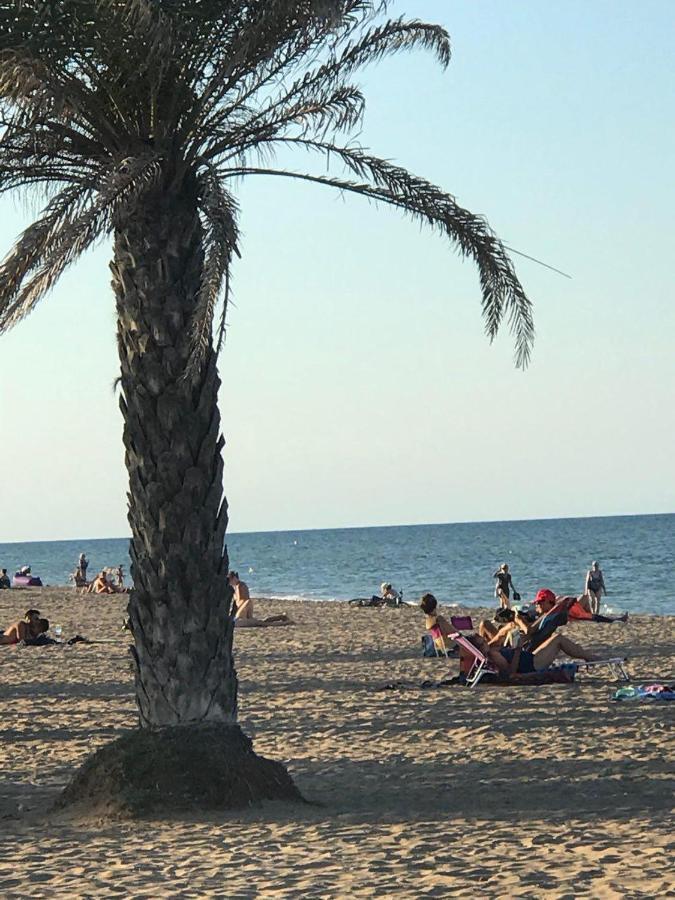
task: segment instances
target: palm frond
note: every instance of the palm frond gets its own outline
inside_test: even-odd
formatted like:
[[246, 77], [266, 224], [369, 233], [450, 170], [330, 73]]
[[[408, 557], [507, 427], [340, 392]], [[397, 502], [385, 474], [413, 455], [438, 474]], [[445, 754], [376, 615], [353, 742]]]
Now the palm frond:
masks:
[[213, 325], [218, 301], [224, 285], [222, 314], [218, 345], [221, 346], [229, 291], [229, 269], [233, 253], [239, 254], [238, 245], [239, 234], [237, 223], [238, 206], [234, 197], [224, 189], [215, 171], [208, 166], [200, 176], [201, 196], [201, 210], [205, 236], [204, 241], [205, 259], [197, 302], [190, 329], [190, 353], [185, 373], [186, 377], [196, 374], [206, 359], [213, 343]]
[[306, 145], [314, 143], [316, 149], [336, 155], [354, 173], [367, 180], [360, 182], [328, 175], [315, 175], [279, 169], [244, 167], [221, 171], [224, 178], [254, 175], [295, 178], [361, 195], [372, 201], [392, 206], [439, 231], [451, 240], [463, 256], [473, 258], [479, 270], [483, 312], [487, 336], [493, 341], [505, 314], [516, 342], [515, 358], [517, 366], [526, 367], [530, 358], [534, 332], [531, 304], [524, 291], [502, 244], [484, 219], [459, 206], [454, 198], [434, 185], [392, 164], [352, 148], [341, 148], [314, 142], [300, 141]]
[[117, 166], [94, 196], [78, 187], [67, 189], [52, 201], [45, 216], [26, 231], [0, 267], [0, 332], [7, 331], [30, 313], [70, 265], [103, 234], [112, 229], [116, 214], [155, 181], [159, 173], [159, 161], [154, 157], [147, 159], [125, 160], [122, 172]]

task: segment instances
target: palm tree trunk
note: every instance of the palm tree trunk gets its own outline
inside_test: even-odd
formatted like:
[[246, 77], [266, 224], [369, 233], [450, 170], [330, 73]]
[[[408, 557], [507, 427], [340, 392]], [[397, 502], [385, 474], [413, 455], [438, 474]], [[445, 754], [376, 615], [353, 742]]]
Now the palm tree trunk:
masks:
[[132, 532], [131, 549], [133, 586], [129, 607], [134, 647], [136, 690], [141, 726], [153, 728], [201, 723], [233, 723], [236, 718], [237, 682], [232, 656], [231, 592], [226, 577], [228, 563], [224, 540], [227, 523], [227, 507], [222, 488], [223, 462], [217, 394], [220, 385], [213, 348], [197, 376], [184, 378], [189, 353], [191, 320], [194, 313], [203, 265], [202, 235], [195, 186], [184, 183], [179, 187], [164, 186], [144, 195], [131, 214], [117, 222], [112, 269], [116, 297], [126, 460], [130, 483], [128, 517]]

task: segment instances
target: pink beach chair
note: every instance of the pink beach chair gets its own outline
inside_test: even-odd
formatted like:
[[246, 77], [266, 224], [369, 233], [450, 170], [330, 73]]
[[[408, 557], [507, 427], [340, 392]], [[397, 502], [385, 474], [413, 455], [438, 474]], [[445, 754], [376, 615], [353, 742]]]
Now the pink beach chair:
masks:
[[447, 658], [453, 653], [454, 649], [453, 647], [449, 647], [445, 637], [442, 633], [440, 626], [434, 625], [429, 629], [429, 633], [433, 641], [437, 657], [444, 656]]
[[450, 621], [452, 625], [458, 632], [467, 631], [473, 632], [474, 628], [471, 616], [451, 616]]
[[499, 670], [490, 662], [488, 658], [465, 637], [457, 632], [449, 636], [460, 648], [465, 650], [473, 660], [468, 672], [466, 674], [466, 683], [471, 687], [477, 686], [484, 674], [488, 673], [493, 674], [499, 674]]
[[[488, 658], [465, 637], [456, 632], [449, 636], [458, 646], [466, 651], [472, 657], [473, 661], [469, 670], [466, 674], [466, 683], [471, 687], [475, 687], [486, 673], [499, 674], [499, 670], [490, 662]], [[582, 669], [589, 671], [599, 668], [607, 667], [612, 675], [623, 681], [630, 681], [624, 666], [628, 659], [623, 658], [608, 658], [608, 659], [586, 662], [576, 660], [572, 662], [560, 663], [550, 666], [551, 670], [572, 666], [576, 672]]]

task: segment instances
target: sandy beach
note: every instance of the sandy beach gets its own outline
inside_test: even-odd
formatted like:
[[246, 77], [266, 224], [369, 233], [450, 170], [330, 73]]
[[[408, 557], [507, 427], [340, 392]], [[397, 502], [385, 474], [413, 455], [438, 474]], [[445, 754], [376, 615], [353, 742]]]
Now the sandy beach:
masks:
[[[0, 592], [0, 622], [8, 625], [32, 605], [63, 627], [66, 638], [76, 632], [107, 643], [43, 648], [0, 647], [0, 688], [2, 715], [0, 827], [0, 881], [3, 897], [457, 897], [608, 898], [673, 896], [673, 703], [612, 702], [616, 686], [605, 674], [580, 675], [574, 685], [422, 689], [421, 682], [445, 676], [449, 663], [420, 656], [422, 617], [416, 609], [354, 609], [342, 603], [258, 601], [257, 614], [288, 613], [297, 624], [289, 628], [238, 630], [234, 643], [240, 683], [240, 721], [259, 753], [284, 761], [310, 805], [272, 805], [227, 816], [183, 817], [179, 821], [118, 824], [65, 820], [49, 808], [73, 771], [93, 750], [136, 723], [127, 634], [121, 631], [125, 598], [84, 598], [65, 588]], [[634, 616], [627, 625], [571, 625], [565, 630], [586, 647], [628, 656], [632, 683], [672, 680], [675, 669], [675, 618]], [[392, 682], [406, 682], [394, 689], [381, 689]]]

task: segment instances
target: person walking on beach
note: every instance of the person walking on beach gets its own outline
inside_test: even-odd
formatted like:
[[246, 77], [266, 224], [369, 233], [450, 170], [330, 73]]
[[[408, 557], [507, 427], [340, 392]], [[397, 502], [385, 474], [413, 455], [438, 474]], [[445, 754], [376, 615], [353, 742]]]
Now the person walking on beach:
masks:
[[85, 583], [87, 582], [86, 576], [88, 565], [88, 559], [83, 551], [79, 556], [77, 570], [78, 570], [81, 581]]
[[492, 577], [496, 579], [495, 596], [499, 599], [501, 608], [510, 608], [510, 590], [513, 590], [515, 600], [516, 592], [512, 581], [512, 577], [510, 573], [508, 564], [504, 563], [500, 567], [493, 575]]
[[599, 615], [601, 598], [603, 592], [607, 594], [603, 573], [597, 561], [593, 561], [590, 568], [587, 573], [584, 590], [590, 597], [591, 610], [592, 614]]
[[11, 589], [11, 582], [9, 577], [7, 573], [7, 568], [2, 568], [0, 576], [0, 589]]

